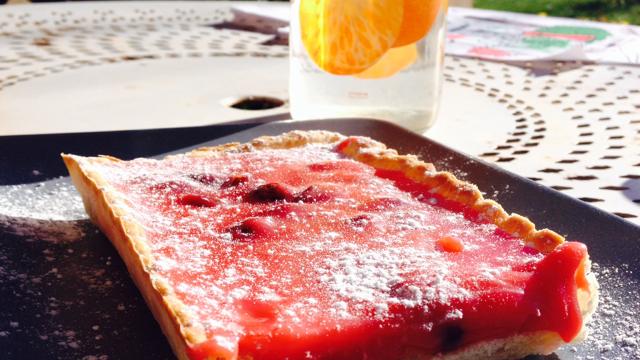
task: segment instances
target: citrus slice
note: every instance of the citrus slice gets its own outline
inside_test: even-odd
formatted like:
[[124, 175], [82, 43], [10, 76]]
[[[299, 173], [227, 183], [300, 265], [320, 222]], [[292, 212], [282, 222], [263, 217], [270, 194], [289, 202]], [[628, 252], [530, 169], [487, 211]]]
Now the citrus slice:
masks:
[[419, 40], [424, 37], [431, 28], [443, 4], [443, 0], [405, 0], [404, 4], [403, 19], [401, 28], [393, 47], [397, 47], [417, 42]]
[[403, 19], [403, 0], [300, 0], [300, 24], [302, 41], [311, 59], [322, 69], [330, 73], [340, 75], [350, 75], [362, 72], [376, 63], [393, 44], [398, 36]]
[[380, 59], [378, 62], [363, 72], [353, 76], [363, 79], [377, 79], [389, 77], [405, 69], [414, 63], [418, 56], [416, 44], [411, 44], [400, 47], [389, 49]]

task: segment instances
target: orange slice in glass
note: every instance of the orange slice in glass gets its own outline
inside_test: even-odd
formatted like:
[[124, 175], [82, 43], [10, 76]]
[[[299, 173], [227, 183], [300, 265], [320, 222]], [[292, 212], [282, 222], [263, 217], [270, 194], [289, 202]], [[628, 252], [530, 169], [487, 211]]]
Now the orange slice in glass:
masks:
[[396, 41], [402, 24], [404, 7], [402, 0], [300, 0], [300, 24], [302, 41], [311, 59], [322, 69], [330, 73], [340, 75], [350, 75], [362, 72], [376, 63]]
[[363, 79], [377, 79], [389, 77], [403, 70], [411, 65], [416, 61], [418, 54], [416, 44], [411, 44], [400, 47], [389, 49], [380, 59], [377, 63], [372, 66], [361, 73], [356, 74], [353, 76]]
[[417, 42], [426, 35], [431, 28], [443, 4], [443, 0], [404, 0], [404, 4], [403, 19], [401, 29], [393, 47], [397, 47]]

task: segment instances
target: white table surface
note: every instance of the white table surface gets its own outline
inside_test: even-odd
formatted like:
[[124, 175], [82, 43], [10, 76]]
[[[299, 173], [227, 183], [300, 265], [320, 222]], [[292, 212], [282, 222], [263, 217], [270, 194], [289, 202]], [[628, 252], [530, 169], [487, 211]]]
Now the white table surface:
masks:
[[[271, 35], [201, 26], [232, 20], [229, 2], [125, 2], [95, 3], [78, 3], [0, 6], [0, 135], [96, 131], [203, 125], [286, 112], [286, 106], [265, 111], [247, 111], [228, 108], [229, 99], [251, 95], [267, 95], [287, 100], [287, 47], [262, 45]], [[536, 76], [525, 68], [475, 60], [447, 57], [441, 110], [436, 124], [426, 135], [458, 150], [474, 155], [640, 224], [640, 67], [593, 65], [576, 67], [571, 64], [553, 63], [556, 74]], [[283, 6], [263, 3], [256, 6]]]

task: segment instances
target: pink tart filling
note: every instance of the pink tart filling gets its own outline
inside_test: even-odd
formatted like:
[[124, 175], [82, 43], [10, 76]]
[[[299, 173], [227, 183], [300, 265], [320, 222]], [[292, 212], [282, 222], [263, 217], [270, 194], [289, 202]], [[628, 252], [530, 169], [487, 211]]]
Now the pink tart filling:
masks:
[[446, 353], [477, 342], [539, 331], [553, 331], [569, 342], [577, 335], [583, 323], [576, 295], [578, 287], [586, 287], [583, 265], [588, 252], [583, 244], [567, 242], [545, 255], [480, 218], [470, 210], [434, 195], [425, 186], [412, 182], [399, 173], [378, 170], [342, 156], [338, 148], [327, 145], [309, 145], [301, 148], [222, 153], [205, 157], [176, 156], [161, 161], [141, 159], [126, 162], [93, 164], [116, 189], [126, 195], [135, 220], [142, 226], [153, 255], [153, 275], [166, 279], [195, 322], [203, 325], [208, 341], [189, 345], [191, 359], [204, 359], [215, 354], [266, 359], [343, 358], [394, 359], [413, 349], [428, 354]]

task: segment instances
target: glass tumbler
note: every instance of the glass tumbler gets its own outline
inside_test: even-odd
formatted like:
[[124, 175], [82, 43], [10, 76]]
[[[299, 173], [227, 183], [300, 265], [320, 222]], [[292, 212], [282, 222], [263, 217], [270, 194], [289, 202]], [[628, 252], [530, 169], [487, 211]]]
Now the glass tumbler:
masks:
[[389, 120], [413, 131], [423, 131], [431, 126], [437, 113], [441, 89], [447, 0], [293, 0], [290, 30], [290, 108], [293, 119], [300, 120], [343, 117], [363, 117]]

